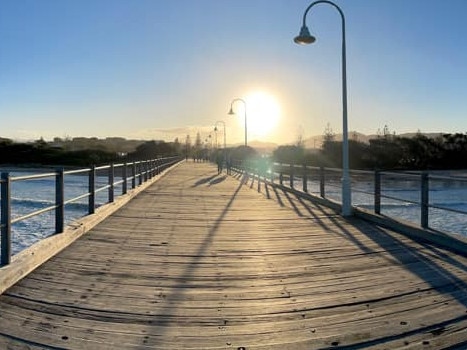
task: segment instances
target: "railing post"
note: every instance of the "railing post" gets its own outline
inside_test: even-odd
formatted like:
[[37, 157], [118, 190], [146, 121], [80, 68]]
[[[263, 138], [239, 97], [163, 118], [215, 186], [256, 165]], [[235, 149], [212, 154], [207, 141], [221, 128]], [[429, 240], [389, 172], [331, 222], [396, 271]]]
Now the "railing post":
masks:
[[144, 172], [144, 181], [145, 183], [148, 179], [148, 161], [146, 161], [148, 160], [144, 161], [144, 166], [143, 164]]
[[307, 193], [308, 192], [307, 183], [308, 182], [307, 175], [307, 168], [305, 164], [303, 164], [303, 169], [302, 182], [302, 186], [303, 192]]
[[427, 172], [423, 172], [421, 175], [421, 224], [422, 228], [428, 228], [429, 224], [429, 177]]
[[88, 200], [88, 213], [90, 214], [94, 214], [95, 212], [95, 193], [96, 195], [95, 188], [95, 176], [96, 172], [95, 167], [96, 166], [92, 165], [89, 173], [88, 186], [89, 197]]
[[291, 163], [290, 167], [289, 184], [290, 188], [294, 188], [294, 165], [292, 164]]
[[142, 185], [143, 181], [143, 164], [141, 160], [139, 163], [138, 161], [138, 167], [139, 181], [139, 185]]
[[55, 233], [59, 233], [63, 232], [64, 228], [64, 169], [60, 169], [56, 171], [55, 192]]
[[8, 265], [11, 260], [11, 205], [10, 182], [10, 177], [9, 173], [1, 173], [1, 206], [0, 223], [1, 229], [0, 231], [1, 245], [0, 266]]
[[128, 166], [126, 162], [123, 164], [122, 175], [122, 181], [123, 179], [122, 186], [122, 194], [126, 194], [127, 192], [127, 168]]
[[153, 175], [153, 166], [154, 162], [153, 159], [149, 159], [151, 160], [148, 160], [148, 178], [151, 179], [152, 179]]
[[115, 202], [114, 201], [114, 165], [112, 162], [109, 167], [108, 174], [108, 183], [109, 187], [108, 192], [108, 199], [109, 203]]
[[133, 162], [132, 165], [132, 189], [135, 189], [136, 185], [136, 162]]
[[324, 167], [320, 167], [320, 196], [323, 198], [325, 198], [325, 171]]
[[282, 185], [283, 185], [283, 178], [282, 163], [280, 163], [279, 166], [279, 184]]
[[381, 175], [380, 171], [376, 170], [374, 176], [374, 211], [377, 215], [381, 213]]

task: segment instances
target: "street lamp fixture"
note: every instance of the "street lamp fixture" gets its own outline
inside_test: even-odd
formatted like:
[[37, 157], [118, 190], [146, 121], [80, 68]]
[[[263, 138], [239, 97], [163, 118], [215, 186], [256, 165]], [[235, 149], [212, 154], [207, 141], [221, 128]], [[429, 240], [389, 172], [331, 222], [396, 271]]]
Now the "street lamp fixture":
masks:
[[231, 115], [235, 115], [235, 113], [233, 110], [233, 104], [238, 101], [243, 103], [244, 105], [244, 118], [245, 122], [244, 123], [245, 135], [245, 139], [244, 144], [246, 148], [247, 144], [247, 115], [246, 108], [247, 110], [246, 103], [243, 99], [239, 98], [235, 98], [237, 99], [232, 100], [228, 114]]
[[218, 131], [217, 125], [218, 123], [222, 123], [223, 125], [223, 148], [226, 149], [226, 129], [225, 122], [221, 120], [217, 121], [216, 120], [214, 131]]
[[298, 44], [310, 44], [316, 41], [315, 37], [311, 35], [306, 24], [306, 16], [310, 9], [314, 6], [321, 3], [333, 6], [340, 14], [342, 22], [342, 97], [343, 129], [343, 144], [342, 161], [343, 165], [342, 188], [342, 216], [348, 216], [352, 215], [351, 200], [351, 184], [349, 168], [349, 154], [348, 135], [347, 112], [347, 92], [346, 69], [346, 51], [345, 28], [345, 18], [341, 9], [333, 2], [325, 0], [320, 0], [312, 3], [307, 7], [303, 15], [303, 23], [299, 35], [294, 38], [294, 42]]
[[305, 25], [301, 27], [300, 34], [294, 38], [294, 41], [295, 43], [303, 45], [310, 44], [314, 43], [316, 40], [316, 38], [310, 34], [308, 27]]

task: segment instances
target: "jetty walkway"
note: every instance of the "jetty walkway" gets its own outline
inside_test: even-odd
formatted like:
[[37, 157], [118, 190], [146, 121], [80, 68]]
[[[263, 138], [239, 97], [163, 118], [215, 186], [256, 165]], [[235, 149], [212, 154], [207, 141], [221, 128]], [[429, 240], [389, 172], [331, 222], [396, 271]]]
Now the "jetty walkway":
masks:
[[244, 177], [219, 174], [214, 166], [201, 163], [183, 162], [71, 245], [0, 295], [0, 349], [353, 349], [467, 349], [467, 258], [424, 243], [418, 243], [402, 235], [356, 218], [344, 219], [328, 208], [305, 201], [275, 187], [266, 187]]

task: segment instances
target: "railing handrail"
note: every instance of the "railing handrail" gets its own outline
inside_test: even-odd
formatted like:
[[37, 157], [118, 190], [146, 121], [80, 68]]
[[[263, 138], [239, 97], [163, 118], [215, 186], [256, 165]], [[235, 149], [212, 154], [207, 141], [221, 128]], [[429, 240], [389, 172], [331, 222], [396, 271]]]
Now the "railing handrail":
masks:
[[[421, 173], [426, 172], [422, 170], [418, 171], [400, 170], [371, 170], [351, 169], [350, 171], [355, 174], [372, 174], [376, 171], [378, 171], [382, 174], [387, 175], [391, 175], [397, 177], [413, 178], [418, 179]], [[467, 176], [451, 175], [439, 175], [428, 172], [429, 179], [438, 180], [456, 181], [467, 182]], [[307, 165], [303, 165], [287, 163], [274, 162], [270, 165], [279, 165], [285, 169], [292, 167], [297, 169], [305, 167], [305, 169], [315, 170], [319, 170], [321, 167]], [[342, 172], [342, 168], [323, 167], [326, 171], [337, 172]]]
[[[76, 202], [84, 198], [89, 198], [88, 205], [88, 215], [94, 213], [95, 205], [95, 194], [108, 189], [108, 203], [113, 202], [115, 194], [115, 187], [122, 184], [122, 195], [127, 192], [128, 181], [130, 181], [133, 189], [137, 186], [135, 179], [140, 178], [139, 185], [147, 181], [157, 174], [172, 165], [184, 159], [181, 155], [154, 159], [134, 161], [126, 163], [110, 164], [94, 167], [69, 170], [65, 171], [61, 169], [51, 172], [42, 173], [17, 176], [10, 176], [10, 171], [1, 172], [0, 183], [1, 188], [0, 209], [0, 235], [1, 243], [0, 266], [9, 264], [11, 260], [11, 226], [16, 223], [42, 214], [51, 211], [55, 210], [55, 234], [63, 232], [64, 226], [64, 207], [69, 204]], [[55, 192], [55, 203], [51, 205], [14, 218], [11, 217], [11, 183], [15, 182], [42, 179], [51, 177], [56, 179]], [[64, 195], [65, 188], [64, 183], [64, 176], [69, 175], [82, 174], [80, 173], [88, 174], [88, 191], [73, 198], [65, 200]], [[99, 170], [108, 170], [108, 183], [96, 188], [95, 172]], [[115, 180], [115, 168], [122, 168], [121, 176]], [[131, 176], [127, 176], [127, 170], [129, 167], [133, 170]]]
[[40, 179], [52, 177], [56, 176], [57, 172], [55, 171], [56, 172], [43, 173], [31, 175], [24, 175], [20, 176], [10, 177], [10, 181], [13, 182], [17, 181], [30, 180]]
[[[376, 214], [380, 214], [381, 210], [381, 199], [386, 199], [403, 202], [420, 207], [420, 226], [423, 228], [431, 228], [429, 224], [429, 210], [432, 209], [442, 210], [453, 213], [467, 215], [467, 211], [440, 205], [430, 202], [430, 184], [434, 181], [447, 181], [467, 183], [467, 176], [449, 176], [442, 174], [433, 174], [428, 171], [386, 170], [377, 170], [373, 171], [365, 170], [354, 170], [349, 171], [351, 175], [366, 175], [373, 179], [373, 191], [369, 190], [368, 191], [362, 190], [355, 186], [351, 191], [355, 193], [362, 193], [374, 196], [374, 202], [369, 206], [373, 206]], [[264, 181], [273, 183], [275, 179], [278, 179], [280, 185], [295, 189], [295, 182], [301, 179], [302, 183], [302, 191], [308, 194], [310, 175], [315, 175], [313, 178], [319, 177], [320, 187], [319, 195], [329, 203], [340, 205], [337, 201], [327, 198], [326, 187], [340, 187], [340, 183], [327, 181], [326, 173], [335, 172], [341, 173], [343, 169], [319, 167], [300, 164], [294, 164], [275, 162], [269, 163], [268, 167], [269, 179], [263, 174], [257, 174], [259, 163], [255, 165], [254, 161], [232, 161], [234, 168], [243, 171], [246, 169], [250, 176], [264, 177]], [[398, 181], [402, 179], [419, 183], [419, 199], [407, 198], [400, 198], [382, 191], [383, 187], [381, 180], [383, 176], [385, 180]], [[289, 186], [284, 182], [288, 179]], [[331, 177], [336, 180], [334, 173]]]

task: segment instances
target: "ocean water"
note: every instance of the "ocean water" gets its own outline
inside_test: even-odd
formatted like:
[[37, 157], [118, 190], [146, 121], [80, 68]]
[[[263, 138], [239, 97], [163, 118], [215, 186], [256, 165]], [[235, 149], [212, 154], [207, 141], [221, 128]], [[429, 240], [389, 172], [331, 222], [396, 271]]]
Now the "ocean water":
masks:
[[[39, 179], [15, 181], [11, 181], [11, 217], [14, 219], [51, 206], [55, 205], [55, 181], [54, 177], [48, 177]], [[12, 250], [14, 254], [33, 244], [39, 240], [54, 234], [55, 226], [55, 211], [52, 210], [15, 223], [11, 226], [12, 238]], [[88, 192], [88, 176], [84, 175], [65, 175], [65, 201], [75, 198]], [[88, 198], [86, 197], [65, 205], [65, 226], [88, 214]], [[108, 202], [108, 191], [104, 190], [96, 193], [95, 203], [97, 207], [102, 205]], [[109, 179], [105, 176], [96, 176], [96, 189], [104, 187], [107, 183]], [[37, 174], [37, 172], [10, 172], [11, 177]], [[115, 193], [121, 193], [121, 185], [115, 187]]]
[[[429, 204], [439, 208], [429, 208], [429, 227], [433, 229], [448, 233], [457, 234], [467, 237], [467, 181], [450, 181], [429, 178]], [[421, 222], [421, 208], [419, 204], [421, 200], [420, 179], [403, 180], [390, 178], [386, 180], [383, 175], [381, 181], [381, 214], [396, 219], [407, 221], [419, 226]], [[372, 177], [359, 177], [357, 182], [352, 178], [352, 205], [374, 211], [374, 183]], [[325, 198], [341, 202], [341, 182], [335, 179], [326, 182]], [[309, 192], [319, 195], [319, 181], [310, 181], [308, 185]], [[296, 188], [301, 188], [301, 182], [297, 180]], [[457, 213], [449, 210], [459, 211], [464, 213]]]

